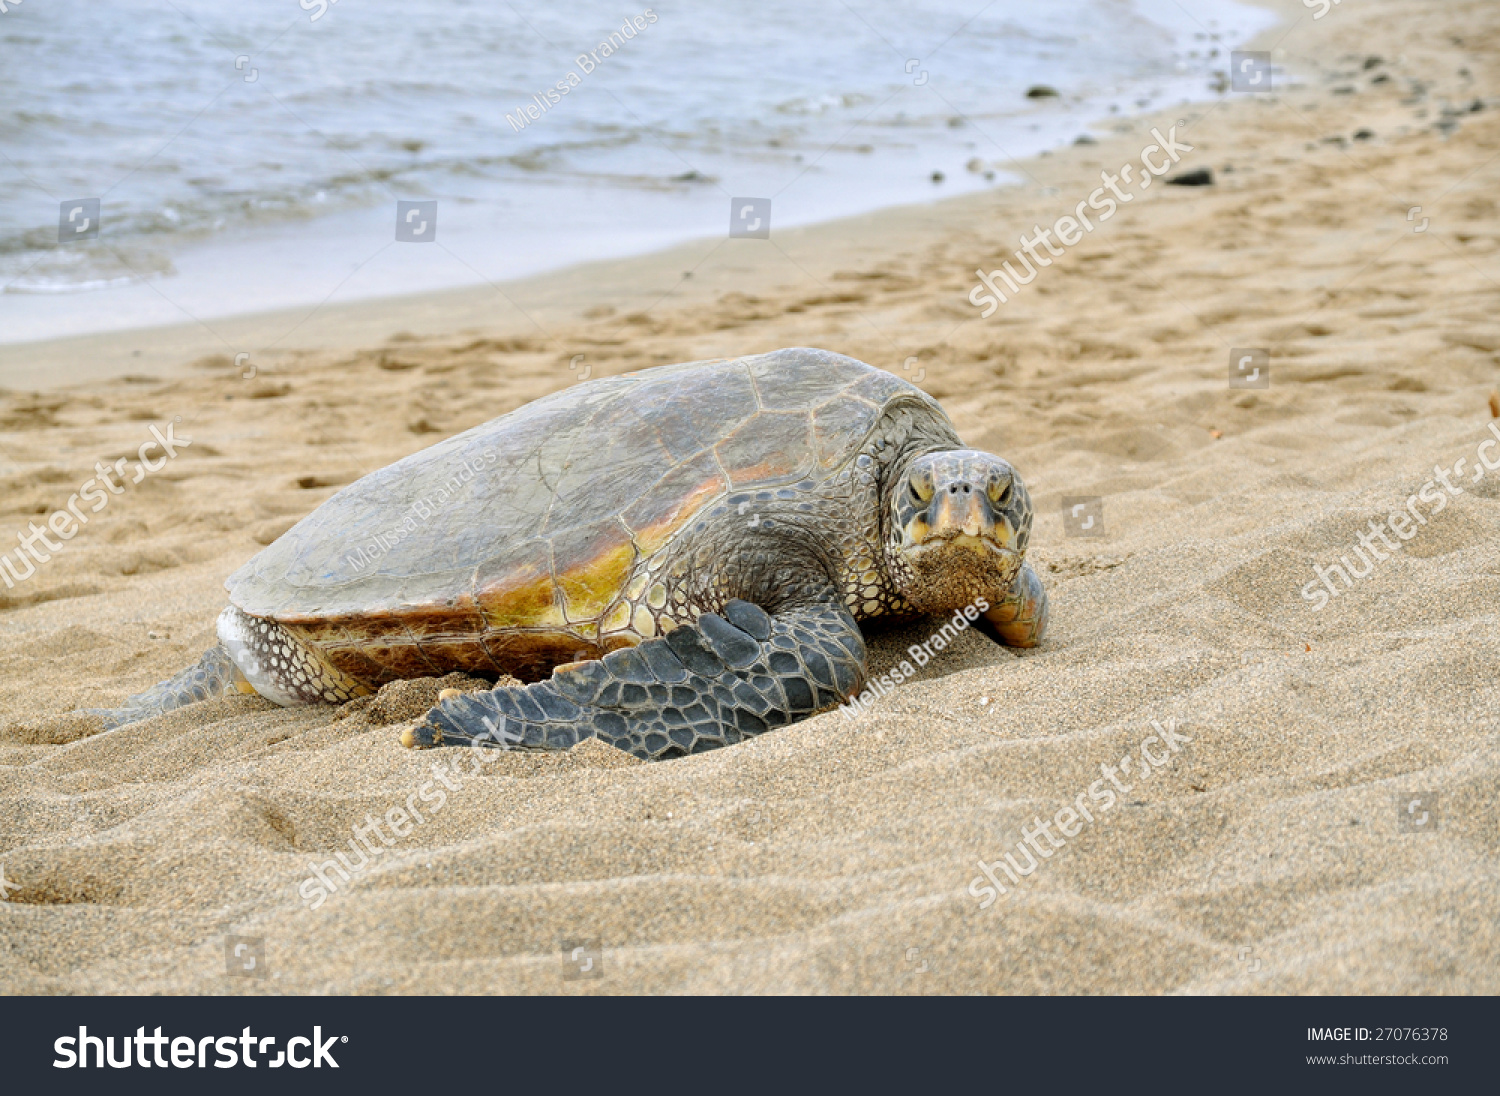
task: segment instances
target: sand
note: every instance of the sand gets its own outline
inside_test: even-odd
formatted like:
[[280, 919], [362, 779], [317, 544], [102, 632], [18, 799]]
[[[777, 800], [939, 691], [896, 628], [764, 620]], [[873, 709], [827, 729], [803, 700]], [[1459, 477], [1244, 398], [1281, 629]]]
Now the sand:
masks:
[[[0, 527], [6, 534], [63, 506], [97, 463], [129, 454], [169, 422], [192, 444], [111, 503], [31, 578], [0, 597], [0, 990], [9, 993], [1494, 993], [1500, 990], [1500, 745], [1494, 712], [1500, 696], [1500, 472], [1470, 479], [1500, 402], [1500, 291], [1495, 186], [1500, 176], [1500, 8], [1484, 1], [1343, 4], [1318, 21], [1299, 3], [1258, 46], [1276, 50], [1283, 90], [1100, 124], [1086, 143], [1022, 164], [1023, 186], [751, 240], [711, 241], [504, 287], [320, 310], [239, 371], [232, 346], [266, 347], [295, 315], [4, 349], [0, 363]], [[562, 755], [466, 752], [402, 750], [397, 731], [441, 685], [405, 682], [349, 709], [280, 710], [255, 697], [216, 701], [102, 735], [70, 710], [111, 704], [191, 663], [211, 641], [225, 576], [347, 481], [573, 381], [579, 376], [798, 345], [832, 348], [915, 379], [943, 401], [966, 440], [1015, 462], [1039, 506], [1031, 553], [1052, 594], [1052, 631], [1037, 651], [1011, 652], [970, 633], [856, 721], [834, 711], [723, 752], [647, 765], [594, 742]], [[1181, 117], [1182, 171], [1211, 168], [1213, 186], [1152, 185], [985, 320], [967, 300], [976, 268], [993, 269], [1034, 223], [1052, 224]], [[1318, 610], [1301, 590], [1459, 457], [1450, 501], [1384, 561]], [[1106, 764], [1126, 787], [1022, 880], [988, 903], [981, 869], [1099, 782]], [[423, 814], [379, 856], [315, 903], [312, 869], [349, 845], [352, 828], [408, 805]], [[1228, 387], [1231, 348], [1269, 349], [1270, 388]], [[1063, 499], [1101, 498], [1100, 537], [1067, 535]], [[1172, 739], [1150, 779], [1117, 770], [1159, 726]], [[260, 978], [227, 975], [224, 936], [258, 939]], [[930, 628], [874, 637], [875, 663], [888, 666]], [[436, 808], [434, 764], [453, 786]]]

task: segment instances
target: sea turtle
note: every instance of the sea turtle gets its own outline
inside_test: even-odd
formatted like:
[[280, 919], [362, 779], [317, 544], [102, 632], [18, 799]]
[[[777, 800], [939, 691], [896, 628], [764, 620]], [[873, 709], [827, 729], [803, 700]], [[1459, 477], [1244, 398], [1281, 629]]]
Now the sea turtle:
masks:
[[282, 706], [344, 702], [393, 680], [445, 674], [512, 675], [524, 685], [448, 694], [402, 737], [407, 747], [486, 744], [565, 749], [592, 735], [645, 759], [670, 757], [730, 744], [843, 701], [862, 689], [866, 654], [858, 621], [963, 611], [1001, 643], [1024, 648], [1039, 643], [1048, 617], [1045, 591], [1024, 558], [1033, 517], [1028, 492], [1007, 461], [965, 448], [939, 403], [914, 385], [848, 357], [813, 349], [787, 349], [755, 356], [664, 367], [577, 384], [411, 455], [342, 489], [227, 579], [230, 605], [217, 620], [219, 643], [194, 667], [101, 715], [114, 727], [219, 694], [251, 691]]

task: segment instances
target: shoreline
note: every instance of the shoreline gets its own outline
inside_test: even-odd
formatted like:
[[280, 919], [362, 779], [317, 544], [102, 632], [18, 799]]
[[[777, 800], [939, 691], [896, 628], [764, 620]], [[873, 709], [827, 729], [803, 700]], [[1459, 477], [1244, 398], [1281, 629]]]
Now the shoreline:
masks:
[[[0, 391], [51, 391], [131, 377], [167, 379], [194, 375], [195, 363], [224, 358], [225, 369], [241, 356], [283, 366], [303, 353], [340, 348], [369, 348], [414, 336], [422, 340], [460, 335], [497, 340], [550, 340], [552, 331], [576, 326], [604, 307], [622, 315], [639, 315], [672, 297], [679, 306], [707, 303], [709, 296], [832, 276], [840, 265], [880, 263], [883, 249], [867, 244], [893, 236], [905, 240], [1009, 202], [1029, 190], [1050, 158], [1061, 164], [1124, 143], [1102, 132], [1188, 112], [1190, 117], [1211, 114], [1223, 101], [1206, 98], [1133, 115], [1103, 115], [1080, 123], [1081, 131], [1097, 135], [1092, 146], [1060, 144], [1032, 156], [993, 165], [1016, 181], [922, 202], [892, 205], [857, 214], [775, 230], [774, 241], [708, 236], [641, 253], [576, 263], [505, 281], [351, 300], [330, 305], [296, 306], [175, 323], [0, 344]], [[1301, 6], [1296, 0], [1241, 0], [1276, 13], [1280, 20], [1243, 46], [1258, 49], [1284, 33]]]

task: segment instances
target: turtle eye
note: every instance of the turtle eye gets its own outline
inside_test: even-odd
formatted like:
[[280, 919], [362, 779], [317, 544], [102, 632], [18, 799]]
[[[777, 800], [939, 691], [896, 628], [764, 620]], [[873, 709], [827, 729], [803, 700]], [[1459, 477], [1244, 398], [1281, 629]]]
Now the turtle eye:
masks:
[[1012, 494], [1012, 481], [1008, 478], [1004, 480], [992, 480], [988, 489], [988, 494], [992, 503], [1002, 507], [1009, 502]]
[[912, 477], [909, 482], [909, 493], [914, 504], [924, 506], [930, 501], [932, 493], [931, 484], [926, 482], [920, 477]]

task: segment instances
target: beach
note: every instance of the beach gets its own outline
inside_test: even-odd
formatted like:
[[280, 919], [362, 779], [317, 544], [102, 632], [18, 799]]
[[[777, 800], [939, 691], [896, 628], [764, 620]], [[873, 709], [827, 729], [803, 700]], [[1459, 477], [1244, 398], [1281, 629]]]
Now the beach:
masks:
[[[1500, 990], [1500, 684], [1500, 467], [1487, 443], [1500, 438], [1500, 11], [1488, 3], [1267, 4], [1282, 20], [1247, 46], [1272, 55], [1271, 88], [1089, 122], [1089, 140], [1019, 161], [983, 154], [1020, 182], [745, 238], [712, 238], [474, 287], [0, 346], [0, 552], [118, 462], [134, 469], [32, 574], [0, 585], [0, 986], [5, 994], [893, 993], [1028, 994], [1493, 994]], [[590, 377], [796, 346], [822, 347], [892, 371], [939, 399], [967, 444], [1011, 461], [1037, 509], [1029, 557], [1051, 595], [1051, 631], [1036, 650], [1003, 649], [970, 629], [928, 655], [915, 676], [854, 714], [834, 710], [725, 750], [649, 764], [591, 741], [564, 753], [402, 749], [399, 732], [447, 687], [481, 688], [477, 679], [400, 682], [350, 706], [282, 709], [253, 696], [212, 701], [104, 734], [77, 709], [110, 707], [193, 663], [213, 642], [225, 577], [345, 484], [451, 435]], [[877, 678], [938, 632], [942, 619], [868, 635]], [[253, 972], [230, 969], [234, 941], [259, 957]], [[1207, 185], [1169, 185], [1206, 170]]]

